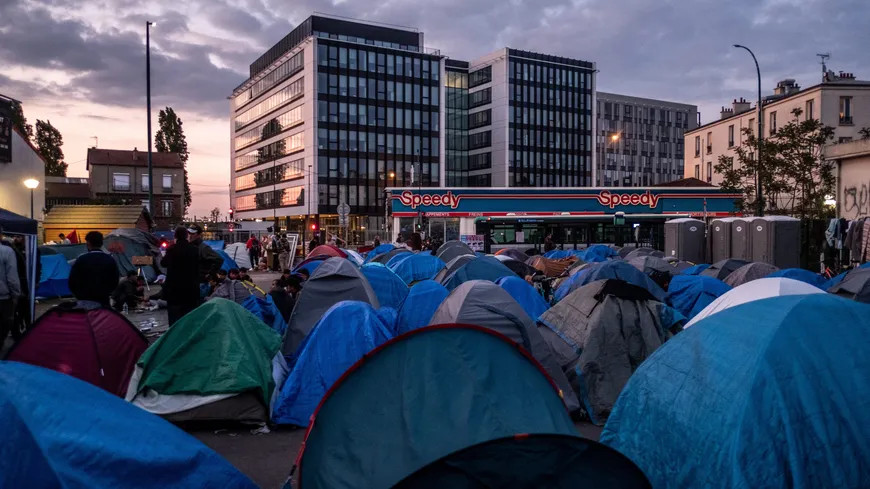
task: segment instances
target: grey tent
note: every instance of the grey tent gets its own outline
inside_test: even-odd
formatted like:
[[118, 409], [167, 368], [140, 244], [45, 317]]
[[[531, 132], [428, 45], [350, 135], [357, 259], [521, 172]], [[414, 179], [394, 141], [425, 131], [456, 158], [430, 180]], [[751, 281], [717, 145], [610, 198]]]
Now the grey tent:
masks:
[[474, 280], [463, 283], [454, 289], [438, 308], [430, 321], [430, 325], [455, 323], [475, 325], [491, 329], [507, 337], [527, 350], [544, 368], [562, 392], [566, 407], [572, 412], [581, 408], [578, 399], [549, 346], [542, 336], [534, 322], [508, 292], [494, 283], [482, 280]]
[[495, 255], [494, 258], [495, 258], [518, 275], [523, 278], [529, 275], [534, 275], [538, 270], [524, 262], [514, 259], [506, 255]]
[[379, 308], [379, 303], [375, 294], [369, 283], [358, 268], [349, 260], [339, 257], [332, 257], [320, 264], [303, 286], [288, 322], [288, 327], [283, 340], [282, 353], [286, 356], [292, 356], [308, 334], [328, 309], [338, 302], [349, 300], [370, 303], [375, 309]]
[[263, 290], [256, 286], [247, 284], [243, 281], [227, 279], [216, 287], [208, 299], [219, 298], [227, 299], [240, 304], [251, 295], [254, 295], [258, 298], [265, 299], [265, 294]]
[[829, 289], [828, 292], [834, 294], [863, 303], [870, 303], [870, 269], [865, 269], [857, 268], [848, 272], [840, 282]]
[[129, 271], [139, 269], [133, 263], [133, 257], [144, 256], [152, 257], [153, 265], [140, 267], [147, 281], [153, 282], [163, 271], [159, 266], [161, 256], [158, 240], [151, 234], [134, 228], [119, 228], [106, 235], [104, 242], [104, 247], [112, 256], [115, 260], [119, 271], [119, 276], [123, 276]]
[[521, 251], [514, 248], [505, 248], [495, 253], [496, 256], [507, 256], [513, 259], [524, 262], [530, 257]]
[[450, 263], [450, 261], [459, 256], [466, 255], [475, 255], [474, 251], [467, 245], [460, 241], [452, 240], [454, 241], [449, 241], [440, 246], [435, 253], [435, 256], [439, 257], [446, 263]]
[[770, 274], [778, 270], [778, 267], [762, 262], [753, 262], [742, 266], [729, 274], [723, 281], [731, 287], [736, 287], [750, 281], [766, 277]]
[[664, 253], [655, 249], [647, 247], [640, 247], [632, 250], [622, 257], [626, 260], [636, 257], [645, 256], [652, 256], [660, 258], [664, 258]]
[[469, 255], [460, 255], [454, 258], [450, 261], [446, 263], [446, 267], [440, 270], [433, 279], [435, 281], [441, 283], [448, 276], [469, 262], [477, 258], [477, 256], [473, 254]]
[[677, 270], [669, 263], [662, 258], [650, 255], [630, 256], [624, 261], [633, 266], [648, 276], [665, 290], [668, 290], [668, 285], [672, 277], [677, 274]]
[[620, 280], [611, 279], [592, 282], [573, 291], [537, 319], [541, 325], [541, 334], [550, 345], [575, 391], [579, 393], [592, 422], [599, 425], [604, 424], [617, 398], [631, 375], [641, 363], [671, 336], [669, 329], [672, 325], [662, 320], [662, 305], [647, 290]]
[[380, 263], [386, 265], [389, 260], [393, 257], [398, 254], [405, 253], [410, 253], [411, 251], [405, 248], [397, 248], [381, 254], [372, 259], [371, 262]]
[[701, 275], [709, 276], [724, 281], [732, 272], [749, 263], [748, 261], [737, 259], [727, 259], [725, 260], [721, 260], [711, 265], [700, 274]]
[[619, 255], [621, 258], [625, 258], [628, 254], [637, 249], [639, 249], [634, 245], [628, 245], [621, 247], [618, 251]]
[[692, 267], [694, 266], [694, 264], [690, 262], [686, 261], [678, 261], [672, 264], [674, 267], [677, 274], [681, 273], [682, 271]]

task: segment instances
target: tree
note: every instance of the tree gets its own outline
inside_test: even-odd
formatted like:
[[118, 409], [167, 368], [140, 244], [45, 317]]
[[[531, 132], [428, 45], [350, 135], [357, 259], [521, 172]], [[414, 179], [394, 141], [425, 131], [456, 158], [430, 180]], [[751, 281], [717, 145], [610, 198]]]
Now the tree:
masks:
[[61, 147], [63, 144], [62, 134], [48, 121], [37, 120], [36, 125], [36, 145], [39, 153], [46, 162], [45, 176], [54, 176], [65, 177], [68, 165], [63, 161], [64, 155]]
[[[826, 217], [830, 211], [824, 204], [825, 196], [833, 193], [835, 182], [832, 164], [823, 158], [823, 147], [833, 139], [834, 128], [824, 125], [817, 119], [800, 121], [801, 109], [791, 111], [795, 118], [777, 130], [776, 134], [760, 142], [750, 128], [744, 129], [745, 143], [735, 148], [735, 157], [722, 155], [714, 169], [724, 176], [722, 189], [743, 193], [743, 197], [737, 201], [738, 211], [750, 212], [754, 209], [756, 192], [755, 173], [759, 173], [766, 211], [775, 214], [788, 214], [796, 217], [813, 219]], [[762, 155], [761, 159], [756, 158], [760, 146]]]
[[215, 206], [210, 212], [211, 221], [214, 222], [218, 222], [219, 219], [221, 214], [219, 208]]
[[188, 179], [188, 173], [186, 165], [189, 155], [186, 139], [183, 130], [183, 123], [171, 107], [167, 107], [159, 112], [158, 120], [159, 128], [155, 136], [155, 143], [156, 151], [161, 152], [177, 152], [184, 165], [183, 177], [184, 191], [184, 212], [185, 214], [192, 201], [192, 197]]
[[870, 127], [865, 127], [861, 129], [860, 128], [859, 133], [860, 134], [862, 140], [870, 139]]
[[15, 101], [11, 104], [12, 112], [11, 116], [13, 127], [26, 137], [29, 141], [33, 139], [33, 126], [27, 123], [27, 119], [24, 115], [22, 106], [19, 102]]

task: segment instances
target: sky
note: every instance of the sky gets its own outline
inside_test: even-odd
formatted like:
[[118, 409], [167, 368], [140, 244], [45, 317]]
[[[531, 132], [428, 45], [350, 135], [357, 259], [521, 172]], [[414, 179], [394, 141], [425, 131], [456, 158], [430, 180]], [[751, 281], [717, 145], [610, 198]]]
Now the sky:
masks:
[[828, 68], [855, 73], [860, 79], [870, 79], [870, 28], [870, 4], [865, 0], [435, 0], [234, 0], [149, 0], [0, 0], [0, 93], [22, 101], [28, 122], [47, 119], [62, 132], [69, 176], [86, 176], [85, 159], [88, 146], [122, 149], [147, 148], [145, 88], [145, 21], [157, 22], [152, 31], [152, 123], [156, 132], [158, 109], [171, 105], [182, 119], [190, 150], [189, 171], [193, 194], [192, 215], [203, 215], [216, 206], [225, 214], [229, 204], [230, 153], [229, 94], [247, 78], [249, 64], [313, 12], [415, 27], [425, 32], [425, 44], [453, 58], [470, 60], [505, 46], [597, 62], [598, 90], [698, 105], [703, 123], [718, 118], [719, 108], [738, 96], [755, 100], [756, 79], [751, 57], [731, 44], [745, 44], [754, 50], [761, 67], [763, 93], [769, 94], [779, 79], [794, 78], [804, 88], [820, 82], [821, 72], [816, 53], [831, 52]]

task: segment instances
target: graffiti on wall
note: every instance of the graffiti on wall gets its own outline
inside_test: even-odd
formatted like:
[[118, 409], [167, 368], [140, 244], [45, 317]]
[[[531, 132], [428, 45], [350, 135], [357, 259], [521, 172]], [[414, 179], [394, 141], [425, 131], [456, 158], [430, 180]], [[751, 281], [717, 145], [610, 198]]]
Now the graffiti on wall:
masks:
[[870, 216], [870, 182], [858, 185], [850, 183], [845, 185], [843, 189], [842, 217], [852, 219]]

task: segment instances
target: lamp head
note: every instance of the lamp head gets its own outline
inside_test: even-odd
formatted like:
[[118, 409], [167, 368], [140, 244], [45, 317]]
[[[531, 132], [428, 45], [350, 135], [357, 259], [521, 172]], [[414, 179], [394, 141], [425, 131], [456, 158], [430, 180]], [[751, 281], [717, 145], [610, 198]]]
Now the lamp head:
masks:
[[147, 26], [156, 27], [157, 23], [152, 21], [146, 21], [146, 24]]
[[39, 184], [39, 181], [35, 179], [31, 178], [23, 181], [24, 184], [27, 188], [32, 190], [37, 188]]
[[618, 134], [614, 134], [611, 136], [611, 140], [614, 142], [617, 142], [619, 140], [619, 136]]

